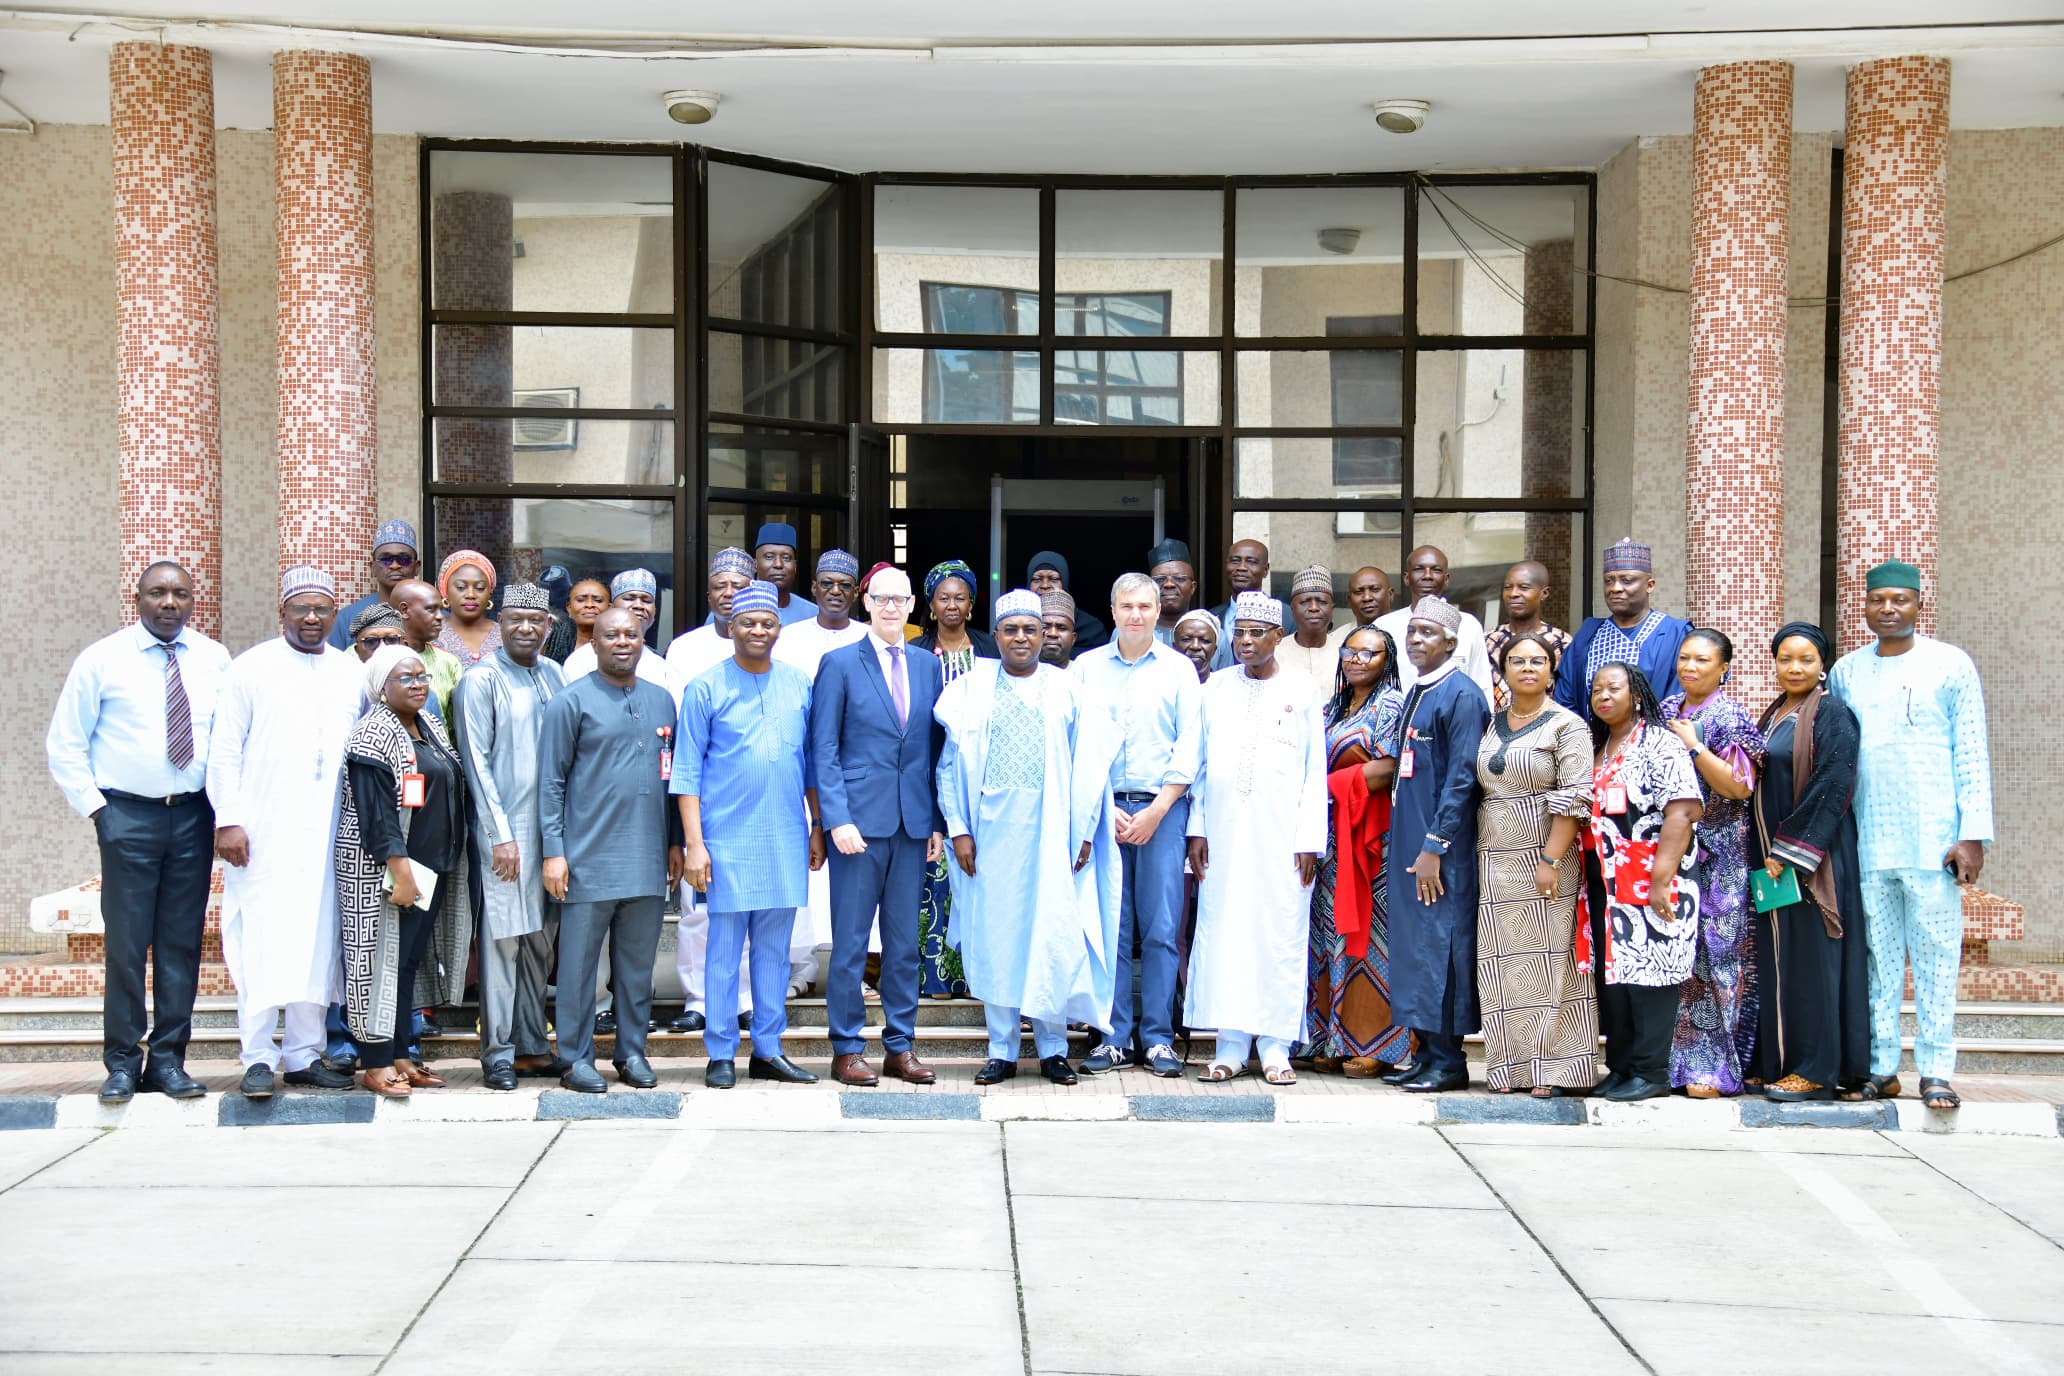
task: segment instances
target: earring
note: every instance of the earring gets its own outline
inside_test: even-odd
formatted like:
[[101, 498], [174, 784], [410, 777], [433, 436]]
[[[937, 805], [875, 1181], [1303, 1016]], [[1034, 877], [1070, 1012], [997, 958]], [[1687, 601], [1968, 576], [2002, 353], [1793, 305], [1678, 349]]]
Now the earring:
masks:
[[491, 598], [485, 602], [483, 609], [483, 613], [494, 611], [495, 605]]
[[1827, 671], [1822, 671], [1819, 675], [1819, 681], [1824, 683], [1828, 677]]

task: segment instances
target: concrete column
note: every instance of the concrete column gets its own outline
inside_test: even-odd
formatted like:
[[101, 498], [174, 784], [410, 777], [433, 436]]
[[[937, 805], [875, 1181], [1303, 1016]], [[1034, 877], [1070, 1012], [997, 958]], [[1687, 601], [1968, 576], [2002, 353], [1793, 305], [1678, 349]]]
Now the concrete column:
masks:
[[124, 620], [134, 620], [133, 589], [144, 568], [158, 559], [173, 558], [187, 567], [196, 583], [195, 627], [217, 637], [221, 634], [222, 580], [220, 401], [218, 314], [217, 182], [211, 55], [206, 49], [127, 41], [113, 46], [109, 63], [117, 290], [121, 559], [118, 605]]
[[[508, 195], [455, 190], [438, 195], [433, 205], [431, 238], [433, 301], [440, 310], [509, 311], [513, 303], [514, 250], [513, 205]], [[511, 326], [446, 325], [434, 326], [434, 387], [439, 404], [489, 407], [512, 405], [513, 333]], [[506, 483], [513, 477], [510, 419], [444, 418], [437, 420], [434, 450], [437, 478], [448, 481]], [[435, 541], [440, 556], [461, 548], [476, 549], [494, 562], [504, 585], [521, 579], [512, 557], [511, 503], [507, 498], [436, 498]]]
[[[1575, 495], [1573, 444], [1576, 395], [1573, 352], [1535, 349], [1524, 353], [1522, 388], [1521, 459], [1521, 496], [1562, 498]], [[1528, 334], [1557, 335], [1572, 333], [1575, 323], [1574, 241], [1562, 238], [1528, 245], [1523, 266], [1524, 328]], [[1533, 512], [1525, 517], [1524, 556], [1542, 562], [1553, 578], [1552, 592], [1542, 607], [1542, 617], [1552, 625], [1573, 629], [1573, 596], [1589, 576], [1572, 547], [1573, 518], [1566, 512]]]
[[1933, 631], [1939, 526], [1938, 497], [1945, 181], [1950, 65], [1946, 59], [1911, 56], [1864, 62], [1848, 72], [1842, 241], [1837, 630], [1841, 650], [1853, 649], [1869, 638], [1863, 615], [1865, 574], [1872, 565], [1895, 556], [1919, 566], [1924, 587], [1923, 631]]
[[1695, 84], [1692, 154], [1694, 188], [1687, 452], [1686, 577], [1689, 617], [1727, 632], [1737, 646], [1729, 692], [1755, 711], [1775, 692], [1767, 638], [1784, 620], [1783, 440], [1793, 93], [1793, 71], [1788, 63], [1757, 61], [1706, 67]]
[[315, 51], [287, 51], [274, 55], [275, 188], [277, 201], [279, 542], [281, 567], [305, 562], [327, 569], [337, 581], [341, 600], [367, 591], [366, 548], [375, 525], [376, 419], [370, 69], [361, 56]]

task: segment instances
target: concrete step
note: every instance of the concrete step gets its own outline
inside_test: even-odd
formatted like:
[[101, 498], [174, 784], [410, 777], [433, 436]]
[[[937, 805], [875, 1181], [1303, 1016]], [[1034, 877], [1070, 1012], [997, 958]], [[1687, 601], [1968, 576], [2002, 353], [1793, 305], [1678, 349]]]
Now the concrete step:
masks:
[[[102, 1000], [98, 997], [32, 998], [0, 998], [0, 1033], [19, 1030], [90, 1030], [97, 1033], [101, 1025]], [[982, 1004], [972, 999], [921, 999], [916, 1018], [918, 1027], [983, 1027]], [[235, 1028], [235, 996], [204, 994], [195, 1000], [195, 1028]], [[803, 998], [788, 1001], [788, 1022], [792, 1029], [828, 1027], [827, 1003], [821, 998]], [[455, 1034], [472, 1035], [477, 1025], [477, 1005], [467, 1004], [440, 1009], [440, 1024]], [[679, 1000], [655, 1000], [655, 1015], [662, 1026], [683, 1010]], [[884, 1021], [879, 1003], [870, 1001], [865, 1007], [866, 1023], [877, 1027]]]

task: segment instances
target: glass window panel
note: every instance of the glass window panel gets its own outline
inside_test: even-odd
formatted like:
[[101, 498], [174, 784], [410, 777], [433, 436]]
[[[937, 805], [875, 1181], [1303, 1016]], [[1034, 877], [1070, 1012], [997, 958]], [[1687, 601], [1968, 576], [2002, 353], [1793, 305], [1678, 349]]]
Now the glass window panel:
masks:
[[1570, 335], [1584, 333], [1589, 219], [1588, 190], [1581, 186], [1430, 186], [1421, 189], [1418, 229], [1418, 321], [1421, 333]]
[[646, 421], [598, 420], [551, 414], [550, 408], [540, 407], [535, 415], [500, 419], [437, 417], [433, 423], [433, 480], [443, 482], [490, 483], [671, 484], [674, 480], [674, 419]]
[[[1222, 301], [1223, 194], [1208, 190], [1064, 190], [1056, 192], [1056, 332], [1199, 335], [1219, 333]], [[1138, 328], [1071, 328], [1070, 316], [1082, 308], [1070, 302], [1075, 296], [1124, 304], [1143, 298], [1159, 299], [1150, 317], [1127, 320], [1128, 308], [1112, 312], [1118, 323], [1151, 326]]]
[[1236, 442], [1236, 497], [1247, 500], [1343, 498], [1396, 499], [1402, 494], [1403, 441], [1401, 437], [1277, 437], [1240, 437]]
[[674, 395], [674, 356], [671, 330], [493, 325], [438, 325], [433, 328], [434, 368], [434, 405], [671, 409]]
[[1054, 418], [1057, 424], [1104, 425], [1209, 425], [1217, 422], [1219, 357], [1216, 353], [1117, 349], [1059, 350], [1055, 356]]
[[1040, 418], [1039, 354], [1029, 350], [896, 349], [876, 352], [874, 374], [874, 419], [879, 423], [980, 424], [1037, 424]]
[[708, 505], [708, 522], [705, 533], [705, 549], [713, 552], [728, 546], [751, 550], [754, 536], [765, 522], [784, 522], [795, 527], [798, 537], [798, 573], [794, 591], [806, 595], [817, 556], [826, 549], [845, 546], [846, 513], [843, 509], [811, 508], [779, 503], [711, 501]]
[[847, 417], [845, 387], [846, 347], [809, 341], [745, 335], [713, 330], [707, 334], [709, 410], [792, 420], [843, 422]]
[[1233, 515], [1233, 540], [1256, 539], [1268, 546], [1270, 559], [1269, 592], [1287, 601], [1296, 571], [1319, 564], [1335, 572], [1337, 587], [1356, 569], [1366, 565], [1383, 569], [1394, 577], [1402, 562], [1400, 519], [1398, 513], [1353, 511], [1236, 511]]
[[1401, 350], [1330, 350], [1316, 351], [1240, 352], [1235, 360], [1238, 389], [1237, 424], [1243, 428], [1305, 428], [1395, 426], [1403, 424]]
[[708, 438], [709, 460], [707, 487], [846, 496], [848, 489], [847, 444], [841, 436], [721, 426], [713, 429]]
[[843, 191], [837, 184], [713, 161], [709, 164], [707, 253], [710, 315], [752, 322], [836, 331], [843, 329], [841, 266]]
[[431, 153], [431, 304], [436, 309], [669, 313], [673, 312], [673, 160], [664, 156], [499, 153], [440, 150]]
[[1543, 609], [1548, 622], [1573, 630], [1578, 616], [1571, 609], [1582, 605], [1581, 588], [1573, 581], [1581, 554], [1584, 518], [1578, 513], [1489, 512], [1415, 515], [1413, 544], [1438, 546], [1449, 558], [1449, 598], [1493, 628], [1505, 618], [1498, 602], [1507, 569], [1525, 558], [1541, 562], [1549, 571], [1553, 590]]
[[1577, 350], [1479, 350], [1475, 351], [1422, 351], [1417, 358], [1415, 387], [1414, 490], [1419, 497], [1557, 498], [1582, 495], [1583, 445], [1584, 352]]
[[1236, 193], [1235, 334], [1325, 336], [1327, 317], [1341, 315], [1398, 316], [1404, 311], [1403, 251], [1404, 191], [1394, 187], [1328, 187], [1241, 190]]
[[877, 329], [893, 332], [1037, 334], [1039, 276], [1038, 192], [1031, 188], [898, 186], [882, 185], [874, 193], [875, 308]]
[[605, 582], [626, 569], [640, 566], [653, 572], [660, 587], [660, 609], [647, 642], [663, 645], [673, 626], [673, 504], [664, 500], [439, 496], [434, 499], [435, 541], [439, 551], [476, 548], [495, 563], [500, 584], [535, 580], [552, 564], [565, 568], [573, 579], [598, 578]]

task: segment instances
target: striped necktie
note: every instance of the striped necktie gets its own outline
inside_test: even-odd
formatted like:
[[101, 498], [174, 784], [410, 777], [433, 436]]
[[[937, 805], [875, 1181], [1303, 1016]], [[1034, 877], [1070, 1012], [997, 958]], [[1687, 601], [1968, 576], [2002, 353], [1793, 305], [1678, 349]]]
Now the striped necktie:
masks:
[[171, 643], [163, 643], [158, 646], [166, 655], [165, 685], [167, 757], [175, 768], [183, 770], [190, 766], [194, 757], [194, 743], [190, 706], [184, 687], [178, 663], [177, 646]]

